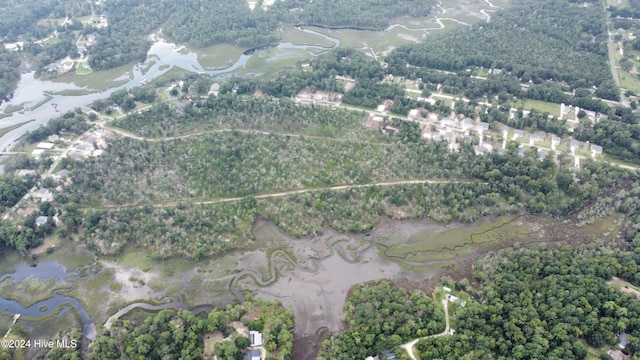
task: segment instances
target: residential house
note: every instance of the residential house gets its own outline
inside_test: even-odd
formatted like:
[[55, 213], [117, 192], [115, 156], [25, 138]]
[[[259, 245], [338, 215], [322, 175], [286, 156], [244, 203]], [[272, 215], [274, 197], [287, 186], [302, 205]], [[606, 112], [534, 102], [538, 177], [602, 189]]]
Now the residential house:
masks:
[[247, 351], [244, 354], [243, 360], [262, 360], [261, 358], [261, 354], [259, 349], [251, 349]]
[[60, 140], [60, 139], [59, 135], [55, 134], [48, 136], [47, 140], [52, 143]]
[[263, 338], [261, 333], [257, 331], [250, 331], [250, 336], [251, 346], [262, 346], [263, 344]]
[[216, 96], [219, 94], [221, 86], [217, 83], [213, 83], [211, 86], [209, 91], [208, 94], [212, 94]]
[[518, 138], [523, 138], [524, 136], [524, 131], [522, 130], [515, 129], [513, 132], [512, 140], [516, 140]]
[[380, 355], [381, 359], [382, 360], [397, 360], [397, 358], [393, 352], [389, 350], [384, 350], [386, 351], [382, 351]]
[[377, 116], [372, 113], [371, 112], [364, 122], [364, 125], [371, 128], [379, 128], [382, 122], [383, 122], [383, 118], [381, 116]]
[[43, 142], [42, 142], [37, 145], [38, 150], [39, 149], [50, 150], [54, 148], [55, 145], [53, 143]]
[[453, 132], [449, 131], [447, 131], [443, 134], [443, 138], [449, 142], [450, 142], [454, 140], [454, 137]]
[[481, 155], [489, 153], [489, 150], [483, 145], [475, 147], [475, 151], [476, 155]]
[[34, 194], [35, 197], [40, 199], [42, 201], [49, 201], [53, 200], [53, 198], [51, 192], [46, 188], [39, 188]]
[[98, 115], [98, 113], [94, 110], [87, 106], [82, 106], [81, 109], [82, 112], [87, 115], [93, 114]]
[[572, 154], [580, 147], [580, 143], [576, 140], [574, 139], [570, 141], [570, 150]]
[[559, 145], [561, 141], [561, 139], [560, 138], [556, 136], [552, 136], [551, 141], [552, 148]]
[[544, 135], [536, 134], [532, 134], [530, 137], [530, 146], [532, 146], [537, 142], [544, 142], [545, 138]]
[[488, 132], [490, 127], [488, 122], [480, 122], [479, 125], [478, 131], [481, 131]]
[[394, 101], [389, 99], [386, 99], [382, 104], [378, 105], [377, 110], [379, 112], [388, 112], [393, 104], [394, 104]]
[[473, 119], [466, 117], [468, 118], [463, 119], [462, 122], [462, 129], [465, 131], [472, 129], [474, 125], [474, 123]]
[[526, 152], [525, 148], [523, 147], [519, 147], [518, 150], [518, 155], [521, 157], [525, 156]]
[[88, 156], [93, 150], [93, 145], [92, 145], [89, 143], [84, 142], [82, 143], [75, 148], [76, 152], [84, 156]]
[[458, 124], [457, 120], [454, 118], [449, 117], [445, 117], [440, 121], [440, 125], [445, 128], [456, 128]]
[[64, 178], [68, 177], [70, 173], [68, 170], [64, 169], [59, 171], [54, 175], [55, 178], [59, 180]]
[[591, 120], [595, 120], [596, 118], [596, 113], [593, 111], [588, 110], [584, 110], [587, 115], [587, 117]]
[[100, 139], [100, 138], [94, 135], [89, 135], [85, 140], [86, 142], [91, 144], [95, 146], [98, 142]]
[[40, 216], [36, 218], [35, 223], [36, 226], [41, 226], [47, 223], [48, 221], [48, 217], [46, 216]]
[[505, 125], [502, 125], [501, 130], [503, 137], [503, 139], [507, 140], [509, 129], [509, 127]]
[[408, 114], [408, 118], [417, 119], [421, 118], [422, 117], [419, 109], [411, 109]]
[[383, 134], [392, 135], [399, 131], [399, 129], [394, 127], [390, 125], [385, 121], [384, 121], [381, 127], [381, 131]]
[[537, 156], [538, 154], [538, 159], [541, 161], [545, 160], [548, 154], [545, 151], [539, 150]]
[[603, 150], [602, 146], [591, 144], [591, 148], [590, 146], [591, 152], [591, 156], [594, 157], [602, 154]]
[[369, 356], [364, 360], [379, 360], [379, 357], [378, 356], [372, 357], [374, 356]]
[[627, 334], [624, 332], [616, 335], [618, 338], [620, 342], [618, 344], [620, 348], [625, 349], [628, 343]]

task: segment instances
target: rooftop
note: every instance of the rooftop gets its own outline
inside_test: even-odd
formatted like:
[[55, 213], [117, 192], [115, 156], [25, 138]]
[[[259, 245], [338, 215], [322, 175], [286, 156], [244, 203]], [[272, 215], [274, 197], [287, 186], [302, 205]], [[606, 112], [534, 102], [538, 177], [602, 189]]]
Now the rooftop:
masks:
[[36, 218], [35, 222], [36, 226], [40, 226], [46, 224], [48, 220], [48, 217], [46, 216], [40, 216]]

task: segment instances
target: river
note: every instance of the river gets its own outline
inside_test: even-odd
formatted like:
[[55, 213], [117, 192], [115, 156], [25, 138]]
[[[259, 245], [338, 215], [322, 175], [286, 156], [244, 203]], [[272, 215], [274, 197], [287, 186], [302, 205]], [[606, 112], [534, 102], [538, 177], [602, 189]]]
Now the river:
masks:
[[[36, 79], [34, 72], [23, 74], [10, 101], [0, 104], [0, 114], [8, 108], [23, 107], [22, 111], [13, 112], [12, 116], [0, 119], [0, 129], [29, 121], [34, 120], [15, 129], [0, 137], [0, 152], [10, 151], [20, 137], [28, 131], [34, 130], [48, 121], [78, 107], [87, 105], [96, 100], [105, 98], [117, 90], [128, 89], [139, 86], [144, 82], [153, 80], [164, 74], [174, 66], [193, 72], [221, 77], [230, 76], [237, 70], [245, 67], [248, 60], [253, 56], [259, 56], [258, 51], [247, 51], [243, 54], [229, 67], [218, 69], [206, 69], [198, 62], [196, 53], [182, 53], [178, 45], [152, 36], [155, 40], [147, 55], [147, 63], [142, 65], [138, 64], [123, 78], [128, 80], [126, 83], [106, 90], [85, 95], [61, 95], [56, 93], [67, 90], [92, 90], [69, 83], [62, 83], [45, 80]], [[340, 40], [305, 28], [303, 31], [322, 37], [333, 43], [331, 47], [283, 42], [272, 47], [276, 48], [275, 57], [280, 52], [292, 49], [303, 49], [313, 56], [317, 55], [319, 51], [327, 51], [339, 46]]]
[[[74, 308], [81, 318], [83, 325], [83, 335], [91, 340], [95, 340], [96, 336], [96, 326], [79, 300], [73, 297], [61, 295], [55, 290], [51, 297], [37, 302], [27, 307], [23, 306], [20, 302], [0, 296], [0, 311], [13, 315], [18, 314], [28, 317], [40, 317], [45, 316], [53, 312], [60, 306], [69, 306]], [[55, 279], [57, 285], [64, 285], [68, 284], [72, 285], [77, 274], [69, 273], [66, 267], [55, 261], [45, 261], [36, 266], [25, 263], [20, 263], [16, 268], [14, 272], [5, 274], [0, 277], [0, 282], [10, 277], [14, 283], [26, 281], [29, 278], [33, 278], [44, 281]]]

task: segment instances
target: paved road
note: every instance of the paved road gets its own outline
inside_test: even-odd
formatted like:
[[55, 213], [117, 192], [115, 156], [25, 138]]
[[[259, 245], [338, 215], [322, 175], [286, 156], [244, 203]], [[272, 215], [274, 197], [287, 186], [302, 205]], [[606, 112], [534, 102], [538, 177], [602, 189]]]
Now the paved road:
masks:
[[413, 348], [418, 341], [429, 338], [434, 338], [443, 336], [450, 335], [450, 324], [448, 310], [448, 300], [443, 298], [442, 303], [444, 307], [446, 325], [445, 330], [441, 333], [429, 336], [418, 338], [408, 343], [401, 345], [401, 348], [405, 349], [412, 360], [417, 360], [414, 353]]
[[[620, 85], [621, 86], [617, 71], [614, 53], [611, 30], [611, 26], [609, 16], [607, 13], [606, 5], [606, 1], [602, 1], [605, 12], [607, 25], [608, 39], [608, 47], [609, 61], [612, 75], [614, 80], [616, 84], [620, 89]], [[627, 105], [624, 95], [621, 90], [620, 101], [623, 105]]]

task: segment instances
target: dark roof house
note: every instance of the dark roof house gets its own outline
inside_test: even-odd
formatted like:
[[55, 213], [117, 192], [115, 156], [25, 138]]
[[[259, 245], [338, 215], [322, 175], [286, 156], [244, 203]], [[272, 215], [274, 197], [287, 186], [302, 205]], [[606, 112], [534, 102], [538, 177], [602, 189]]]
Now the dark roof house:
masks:
[[260, 350], [256, 349], [253, 349], [246, 351], [244, 354], [243, 360], [261, 360], [261, 355]]

